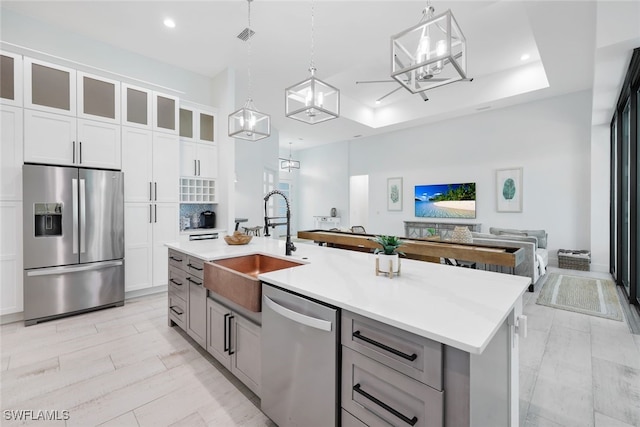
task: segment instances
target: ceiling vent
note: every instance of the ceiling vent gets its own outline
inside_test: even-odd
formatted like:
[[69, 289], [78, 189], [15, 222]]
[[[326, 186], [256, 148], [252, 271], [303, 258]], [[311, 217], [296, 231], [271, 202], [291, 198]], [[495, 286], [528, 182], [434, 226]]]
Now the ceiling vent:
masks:
[[255, 35], [255, 32], [252, 30], [248, 28], [246, 28], [236, 36], [238, 38], [243, 41], [246, 41], [251, 37]]

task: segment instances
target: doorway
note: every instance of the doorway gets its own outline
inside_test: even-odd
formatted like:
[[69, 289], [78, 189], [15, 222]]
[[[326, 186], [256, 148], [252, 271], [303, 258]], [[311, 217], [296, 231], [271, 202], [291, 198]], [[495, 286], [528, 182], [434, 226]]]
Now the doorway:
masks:
[[349, 220], [350, 224], [345, 224], [345, 226], [362, 226], [368, 231], [369, 203], [369, 176], [367, 175], [350, 176], [349, 201]]

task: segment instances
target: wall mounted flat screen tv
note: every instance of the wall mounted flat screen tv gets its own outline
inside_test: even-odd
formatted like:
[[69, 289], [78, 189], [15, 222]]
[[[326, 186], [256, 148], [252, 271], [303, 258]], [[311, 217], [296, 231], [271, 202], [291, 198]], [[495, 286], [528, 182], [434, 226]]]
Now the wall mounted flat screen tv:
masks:
[[416, 184], [414, 193], [415, 207], [415, 217], [441, 218], [476, 218], [476, 183], [461, 183], [459, 184], [417, 185]]

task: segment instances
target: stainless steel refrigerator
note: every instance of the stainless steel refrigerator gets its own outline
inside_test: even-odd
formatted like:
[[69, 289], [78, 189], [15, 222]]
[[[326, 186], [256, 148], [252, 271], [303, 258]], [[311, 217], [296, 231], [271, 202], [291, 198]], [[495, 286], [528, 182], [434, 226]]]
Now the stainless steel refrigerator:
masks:
[[25, 164], [23, 168], [24, 310], [25, 325], [30, 325], [56, 317], [98, 308], [124, 304], [124, 180], [122, 172], [114, 171]]

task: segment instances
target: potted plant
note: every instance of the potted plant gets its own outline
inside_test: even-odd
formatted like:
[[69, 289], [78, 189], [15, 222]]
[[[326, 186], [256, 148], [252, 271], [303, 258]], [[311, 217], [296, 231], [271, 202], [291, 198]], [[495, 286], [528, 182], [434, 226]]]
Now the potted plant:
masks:
[[405, 243], [396, 236], [379, 235], [369, 240], [376, 242], [382, 248], [376, 248], [373, 253], [378, 255], [378, 263], [380, 271], [385, 272], [389, 272], [389, 266], [391, 262], [391, 273], [399, 273], [399, 255], [406, 255], [397, 249]]

